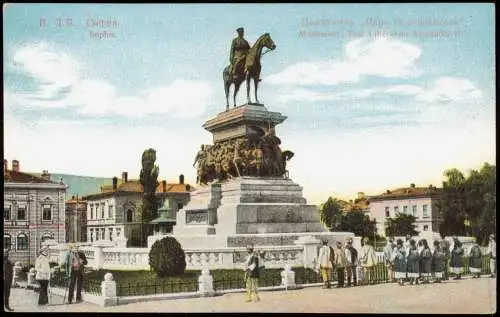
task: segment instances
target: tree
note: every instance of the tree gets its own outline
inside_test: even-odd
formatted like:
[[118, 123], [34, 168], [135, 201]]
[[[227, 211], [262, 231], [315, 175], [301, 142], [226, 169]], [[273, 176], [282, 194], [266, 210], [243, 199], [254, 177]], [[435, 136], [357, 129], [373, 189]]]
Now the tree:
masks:
[[[470, 234], [477, 237], [480, 242], [486, 242], [489, 234], [496, 231], [496, 166], [484, 163], [480, 170], [471, 170], [469, 175], [466, 179], [461, 172], [455, 168], [445, 171], [444, 175], [446, 179], [443, 183], [443, 197], [436, 205], [442, 219], [440, 231], [443, 235], [451, 235], [455, 234], [459, 235]], [[467, 218], [471, 226], [466, 227], [464, 223]]]
[[140, 174], [140, 182], [144, 188], [143, 193], [141, 211], [141, 242], [142, 246], [147, 245], [147, 236], [152, 234], [152, 226], [148, 224], [157, 216], [158, 204], [155, 194], [157, 186], [159, 185], [158, 180], [159, 169], [157, 165], [155, 165], [156, 157], [156, 151], [150, 147], [142, 153], [142, 168]]
[[355, 207], [351, 211], [343, 214], [342, 221], [342, 230], [352, 232], [357, 236], [366, 237], [373, 237], [376, 232], [376, 225], [375, 220], [370, 220], [370, 217], [361, 210]]
[[340, 200], [329, 197], [325, 203], [320, 206], [320, 220], [326, 228], [328, 228], [330, 231], [341, 230], [343, 210], [342, 204]]
[[415, 222], [417, 217], [403, 213], [397, 213], [395, 218], [389, 218], [387, 223], [386, 234], [388, 236], [404, 236], [409, 235], [413, 236], [418, 235], [418, 231], [415, 230], [416, 227]]

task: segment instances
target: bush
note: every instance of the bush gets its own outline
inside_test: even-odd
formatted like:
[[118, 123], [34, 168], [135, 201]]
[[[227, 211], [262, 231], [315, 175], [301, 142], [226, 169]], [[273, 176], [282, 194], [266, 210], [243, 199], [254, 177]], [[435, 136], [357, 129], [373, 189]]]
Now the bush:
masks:
[[154, 243], [149, 254], [149, 264], [151, 268], [159, 277], [174, 276], [183, 274], [186, 267], [185, 254], [179, 242], [174, 237], [164, 237], [164, 238]]

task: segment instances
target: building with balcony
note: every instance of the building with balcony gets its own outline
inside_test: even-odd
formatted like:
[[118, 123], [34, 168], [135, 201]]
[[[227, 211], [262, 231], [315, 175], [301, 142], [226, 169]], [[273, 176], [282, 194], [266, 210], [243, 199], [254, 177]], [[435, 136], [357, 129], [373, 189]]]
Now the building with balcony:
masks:
[[[118, 238], [126, 238], [128, 241], [127, 246], [139, 246], [141, 231], [141, 220], [140, 207], [142, 203], [143, 187], [138, 180], [129, 180], [127, 172], [123, 172], [121, 179], [114, 177], [112, 185], [102, 185], [99, 193], [86, 196], [87, 204], [87, 241], [92, 242], [101, 240], [112, 241]], [[166, 200], [169, 200], [168, 204], [174, 214], [186, 204], [189, 200], [189, 194], [194, 188], [188, 184], [184, 184], [184, 176], [180, 175], [178, 183], [167, 183], [165, 180], [161, 181], [156, 190], [156, 196], [158, 200], [158, 206], [164, 206]]]
[[442, 190], [432, 186], [426, 187], [417, 187], [413, 184], [407, 188], [401, 188], [393, 190], [388, 190], [384, 193], [376, 196], [373, 196], [368, 199], [369, 203], [369, 217], [376, 220], [377, 231], [380, 236], [385, 236], [388, 219], [395, 218], [397, 213], [409, 214], [416, 217], [416, 230], [420, 232], [439, 232], [440, 217], [435, 204], [442, 198]]
[[8, 169], [8, 161], [4, 160], [4, 231], [4, 249], [11, 249], [10, 256], [13, 262], [20, 262], [24, 265], [34, 264], [43, 241], [52, 239], [60, 243], [65, 243], [65, 199], [67, 186], [61, 182], [54, 182], [50, 180], [50, 174], [45, 170], [40, 178], [20, 171], [20, 165], [18, 160], [12, 160], [12, 169]]

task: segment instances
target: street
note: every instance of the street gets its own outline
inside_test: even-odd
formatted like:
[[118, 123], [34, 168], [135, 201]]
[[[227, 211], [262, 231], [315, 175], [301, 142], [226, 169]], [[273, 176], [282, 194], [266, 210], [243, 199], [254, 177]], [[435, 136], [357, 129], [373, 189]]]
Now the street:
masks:
[[134, 303], [112, 307], [101, 307], [88, 303], [83, 303], [68, 305], [62, 304], [62, 298], [58, 296], [51, 296], [52, 305], [40, 308], [36, 305], [38, 294], [30, 290], [20, 289], [12, 289], [11, 306], [17, 312], [170, 312], [277, 312], [300, 313], [430, 313], [457, 314], [493, 314], [496, 310], [496, 278], [483, 277], [479, 279], [473, 279], [467, 278], [459, 281], [451, 280], [439, 284], [409, 285], [401, 287], [397, 284], [383, 284], [368, 286], [339, 289], [324, 289], [316, 287], [287, 291], [268, 291], [260, 293], [261, 301], [257, 302], [245, 303], [243, 293], [234, 293], [213, 297], [169, 300], [162, 300]]

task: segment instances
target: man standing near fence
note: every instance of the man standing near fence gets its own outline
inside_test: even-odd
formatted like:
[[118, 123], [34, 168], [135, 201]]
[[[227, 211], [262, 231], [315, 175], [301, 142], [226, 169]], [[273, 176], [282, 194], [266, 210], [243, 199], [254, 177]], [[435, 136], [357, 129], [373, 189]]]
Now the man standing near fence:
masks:
[[65, 267], [67, 275], [69, 279], [69, 286], [68, 303], [71, 304], [73, 299], [75, 285], [76, 283], [76, 302], [78, 303], [82, 301], [82, 295], [81, 295], [83, 283], [83, 278], [84, 266], [87, 265], [87, 260], [85, 255], [83, 252], [79, 251], [77, 246], [73, 244], [74, 245], [70, 245], [70, 251], [66, 254], [65, 263]]
[[[356, 270], [358, 263], [358, 254], [356, 249], [352, 246], [353, 240], [352, 238], [348, 238], [346, 242], [345, 252], [347, 260], [346, 273], [347, 273], [346, 277], [347, 285], [345, 286], [349, 287], [352, 285], [356, 287], [357, 281], [357, 274]], [[352, 284], [351, 284], [351, 280], [352, 280]]]
[[245, 282], [246, 284], [246, 302], [251, 302], [253, 297], [255, 302], [260, 301], [257, 291], [259, 276], [259, 259], [258, 255], [254, 253], [254, 249], [253, 245], [248, 245], [247, 248], [248, 256], [246, 262]]
[[395, 246], [393, 237], [389, 237], [386, 245], [383, 250], [384, 258], [388, 274], [388, 279], [391, 283], [395, 282], [394, 273], [394, 267], [393, 269], [394, 264], [391, 260], [392, 258], [392, 254], [394, 251]]
[[322, 246], [319, 251], [318, 260], [318, 262], [320, 266], [320, 271], [324, 284], [323, 288], [330, 288], [330, 278], [331, 274], [330, 273], [333, 267], [332, 264], [333, 253], [328, 245], [327, 239], [322, 241]]
[[489, 239], [488, 249], [488, 253], [490, 257], [490, 263], [491, 277], [496, 277], [496, 245], [495, 238], [494, 234], [490, 234]]

